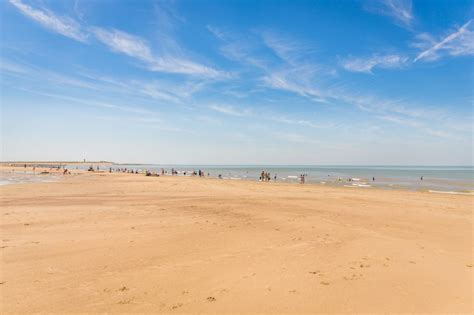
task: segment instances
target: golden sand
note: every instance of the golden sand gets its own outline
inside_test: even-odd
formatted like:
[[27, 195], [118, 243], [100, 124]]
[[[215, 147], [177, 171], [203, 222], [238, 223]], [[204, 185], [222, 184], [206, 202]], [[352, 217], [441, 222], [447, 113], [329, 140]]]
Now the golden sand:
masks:
[[110, 313], [257, 312], [299, 313], [306, 312], [473, 312], [473, 196], [434, 194], [423, 192], [369, 190], [308, 185], [175, 177], [149, 177], [128, 174], [83, 173], [64, 177], [60, 182], [1, 186], [1, 272], [0, 277], [1, 313], [56, 312]]

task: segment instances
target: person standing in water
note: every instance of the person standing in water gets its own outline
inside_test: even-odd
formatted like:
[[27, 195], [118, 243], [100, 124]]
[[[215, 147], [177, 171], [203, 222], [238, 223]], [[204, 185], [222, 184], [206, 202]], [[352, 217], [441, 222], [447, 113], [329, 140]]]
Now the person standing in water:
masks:
[[300, 177], [300, 183], [303, 184], [305, 183], [305, 178], [304, 174], [301, 174]]

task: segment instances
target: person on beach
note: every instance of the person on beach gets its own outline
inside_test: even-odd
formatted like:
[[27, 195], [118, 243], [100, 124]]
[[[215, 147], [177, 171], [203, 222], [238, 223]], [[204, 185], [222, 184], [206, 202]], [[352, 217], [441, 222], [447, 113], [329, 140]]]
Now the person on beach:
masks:
[[303, 174], [301, 174], [300, 179], [300, 183], [303, 184], [305, 183], [305, 175]]
[[263, 181], [264, 181], [265, 172], [263, 170], [261, 173], [260, 180]]

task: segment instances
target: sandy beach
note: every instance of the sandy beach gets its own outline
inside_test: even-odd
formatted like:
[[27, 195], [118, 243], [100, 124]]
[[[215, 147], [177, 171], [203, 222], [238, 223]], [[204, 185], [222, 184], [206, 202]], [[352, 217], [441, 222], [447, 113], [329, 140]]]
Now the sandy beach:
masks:
[[73, 171], [58, 182], [20, 184], [1, 186], [1, 267], [0, 271], [1, 313], [135, 313], [242, 312], [247, 313], [360, 312], [473, 313], [473, 196], [374, 189], [365, 189], [168, 176], [160, 177], [126, 174], [90, 173]]

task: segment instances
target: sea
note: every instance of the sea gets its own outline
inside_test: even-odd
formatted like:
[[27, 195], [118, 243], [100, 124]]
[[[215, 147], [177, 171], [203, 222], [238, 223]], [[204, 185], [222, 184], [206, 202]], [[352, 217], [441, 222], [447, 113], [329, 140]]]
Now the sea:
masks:
[[[103, 171], [109, 171], [110, 167], [115, 170], [119, 169], [136, 170], [140, 172], [148, 171], [160, 174], [163, 168], [166, 172], [165, 176], [171, 176], [172, 168], [177, 172], [177, 176], [192, 176], [193, 172], [202, 171], [207, 176], [224, 180], [239, 180], [258, 181], [262, 171], [269, 172], [271, 178], [270, 182], [300, 183], [301, 175], [305, 175], [305, 184], [327, 185], [349, 187], [356, 189], [369, 189], [373, 188], [392, 189], [403, 189], [419, 191], [427, 191], [435, 193], [474, 194], [474, 166], [382, 166], [378, 165], [368, 166], [349, 166], [345, 165], [335, 166], [291, 165], [171, 165], [149, 164], [115, 164], [99, 168]], [[60, 179], [60, 176], [49, 176], [27, 173], [19, 174], [0, 174], [0, 185], [23, 182], [46, 181], [54, 181]], [[70, 169], [87, 169], [89, 165], [66, 165]]]

